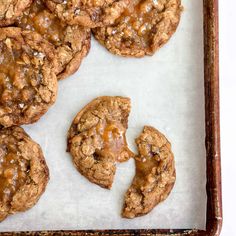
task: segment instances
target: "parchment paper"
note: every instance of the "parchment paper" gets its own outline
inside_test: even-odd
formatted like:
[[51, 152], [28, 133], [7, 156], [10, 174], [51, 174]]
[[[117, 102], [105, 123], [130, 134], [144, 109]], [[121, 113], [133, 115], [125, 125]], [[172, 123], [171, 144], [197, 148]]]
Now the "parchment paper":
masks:
[[[130, 59], [113, 56], [93, 39], [90, 53], [83, 63], [79, 71], [71, 77], [59, 83], [59, 92], [57, 102], [43, 118], [35, 124], [24, 127], [31, 137], [41, 145], [50, 170], [50, 181], [46, 190], [37, 205], [27, 212], [8, 217], [0, 226], [0, 231], [25, 230], [106, 229], [151, 228], [205, 228], [206, 202], [205, 150], [204, 143], [205, 136], [204, 123], [204, 92], [203, 69], [203, 12], [201, 0], [182, 0], [184, 9], [178, 30], [166, 46], [153, 56], [140, 59]], [[89, 182], [77, 172], [72, 163], [70, 156], [66, 151], [66, 135], [73, 118], [80, 109], [94, 98], [103, 95], [116, 95], [127, 96], [132, 99], [132, 111], [129, 118], [128, 141], [131, 147], [135, 152], [134, 140], [141, 131], [144, 125], [152, 125], [164, 133], [171, 142], [175, 156], [177, 176], [175, 187], [167, 200], [159, 205], [148, 215], [132, 220], [122, 219], [120, 215], [122, 207], [124, 194], [132, 180], [134, 173], [134, 164], [133, 160], [118, 165], [115, 180], [112, 190], [105, 190]]]

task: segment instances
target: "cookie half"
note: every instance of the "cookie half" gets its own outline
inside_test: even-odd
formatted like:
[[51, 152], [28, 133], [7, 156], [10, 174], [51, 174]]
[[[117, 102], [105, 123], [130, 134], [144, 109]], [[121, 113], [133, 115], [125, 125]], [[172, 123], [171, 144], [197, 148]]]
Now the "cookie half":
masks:
[[126, 192], [122, 216], [126, 218], [132, 218], [144, 215], [148, 213], [158, 204], [166, 199], [170, 193], [174, 185], [176, 177], [174, 158], [173, 154], [171, 150], [171, 145], [164, 135], [152, 127], [146, 126], [140, 136], [136, 139], [136, 143], [138, 148], [139, 154], [135, 158], [136, 169], [136, 173], [132, 183], [127, 192]]
[[29, 7], [32, 2], [32, 0], [0, 0], [0, 26], [6, 26], [14, 23], [17, 17], [19, 17], [24, 11], [27, 7]]
[[130, 0], [92, 0], [88, 1], [78, 0], [77, 1], [71, 0], [45, 0], [48, 7], [51, 11], [56, 13], [59, 18], [64, 21], [71, 25], [76, 24], [91, 28], [105, 26], [103, 25], [108, 25], [114, 23], [115, 19], [118, 18], [125, 8], [129, 4]]
[[111, 52], [118, 55], [129, 57], [142, 57], [146, 55], [152, 55], [169, 40], [176, 30], [180, 20], [182, 9], [181, 0], [132, 0], [129, 6], [115, 22], [114, 24], [104, 27], [97, 28], [93, 30], [96, 39]]
[[38, 120], [49, 108], [55, 102], [57, 91], [57, 79], [54, 70], [53, 58], [55, 54], [54, 48], [44, 39], [37, 33], [30, 31], [25, 31], [15, 27], [0, 28], [0, 125], [7, 127], [14, 125], [19, 125], [32, 123]]
[[66, 23], [61, 21], [57, 16], [48, 10], [43, 0], [36, 0], [31, 4], [30, 8], [25, 11], [22, 16], [18, 18], [15, 24], [25, 30], [30, 30], [35, 31], [41, 35], [45, 39], [49, 41], [55, 48], [56, 53], [53, 58], [57, 61], [57, 66], [55, 69], [58, 79], [63, 79], [76, 72], [79, 68], [83, 58], [88, 54], [90, 48], [91, 34], [90, 29], [77, 25], [73, 25], [71, 26]]
[[116, 162], [122, 162], [127, 160], [134, 154], [127, 148], [126, 136], [125, 136], [128, 125], [128, 118], [130, 111], [130, 99], [123, 97], [99, 97], [91, 102], [80, 111], [76, 116], [72, 124], [68, 134], [68, 151], [72, 154], [73, 161], [79, 172], [92, 182], [102, 187], [110, 189], [112, 185], [116, 169]]
[[10, 128], [5, 128], [0, 130], [0, 221], [4, 220], [8, 215], [27, 210], [36, 204], [43, 192], [44, 192], [49, 179], [49, 171], [47, 166], [40, 146], [29, 137], [21, 127], [12, 127]]

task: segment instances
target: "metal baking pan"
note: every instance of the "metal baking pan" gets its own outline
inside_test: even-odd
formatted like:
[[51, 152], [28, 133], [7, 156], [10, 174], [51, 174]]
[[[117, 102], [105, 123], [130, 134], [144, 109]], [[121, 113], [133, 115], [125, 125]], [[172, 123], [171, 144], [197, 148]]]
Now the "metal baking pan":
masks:
[[2, 232], [0, 235], [6, 236], [7, 235], [43, 235], [47, 236], [52, 235], [118, 235], [177, 235], [191, 235], [216, 236], [220, 234], [222, 223], [222, 207], [221, 184], [221, 173], [220, 150], [219, 102], [219, 66], [218, 37], [218, 0], [203, 0], [204, 10], [204, 73], [205, 95], [205, 120], [206, 140], [205, 138], [206, 154], [207, 180], [206, 188], [207, 196], [207, 211], [206, 230], [188, 229], [148, 229], [131, 230], [133, 229], [125, 230], [94, 230], [64, 231], [48, 231], [26, 232]]

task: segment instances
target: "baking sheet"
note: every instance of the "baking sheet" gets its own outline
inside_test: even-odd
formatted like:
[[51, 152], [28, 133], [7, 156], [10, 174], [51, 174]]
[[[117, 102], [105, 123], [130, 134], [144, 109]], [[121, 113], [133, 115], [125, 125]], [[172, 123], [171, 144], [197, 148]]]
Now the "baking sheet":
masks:
[[[46, 191], [36, 206], [29, 211], [11, 216], [0, 224], [0, 231], [27, 230], [107, 229], [172, 228], [192, 228], [205, 229], [206, 215], [206, 195], [205, 186], [206, 182], [205, 149], [204, 142], [205, 138], [203, 60], [203, 5], [201, 0], [181, 0], [185, 9], [178, 30], [167, 45], [152, 57], [146, 57], [142, 59], [128, 59], [112, 55], [108, 52], [93, 39], [90, 54], [84, 61], [79, 71], [71, 77], [59, 83], [59, 92], [57, 102], [43, 118], [35, 124], [24, 127], [31, 137], [41, 145], [49, 168], [51, 178]], [[89, 182], [77, 172], [73, 165], [69, 154], [65, 152], [66, 148], [66, 135], [73, 118], [80, 109], [94, 98], [103, 95], [117, 95], [130, 97], [132, 101], [132, 109], [129, 120], [129, 128], [127, 132], [127, 138], [132, 150], [137, 151], [133, 141], [140, 133], [144, 125], [151, 125], [157, 128], [165, 134], [171, 142], [175, 156], [177, 177], [175, 186], [167, 200], [159, 205], [148, 215], [130, 220], [121, 218], [120, 214], [122, 207], [124, 194], [132, 180], [134, 173], [134, 164], [133, 160], [117, 165], [117, 171], [112, 190], [105, 190]]]

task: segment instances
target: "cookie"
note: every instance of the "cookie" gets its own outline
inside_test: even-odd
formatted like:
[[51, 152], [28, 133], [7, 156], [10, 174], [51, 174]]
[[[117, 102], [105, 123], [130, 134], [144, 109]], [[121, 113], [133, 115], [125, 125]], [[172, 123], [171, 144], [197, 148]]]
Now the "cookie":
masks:
[[24, 211], [34, 206], [38, 201], [43, 192], [44, 192], [49, 179], [49, 171], [47, 166], [40, 146], [29, 137], [22, 128], [14, 126], [16, 127], [5, 128], [0, 130], [0, 221], [4, 220], [9, 215]]
[[17, 19], [16, 24], [17, 26], [22, 28], [22, 29], [35, 31], [42, 36], [52, 44], [54, 45], [56, 51], [56, 55], [54, 57], [57, 62], [57, 66], [55, 69], [58, 79], [63, 79], [67, 77], [77, 71], [80, 66], [82, 60], [88, 53], [90, 48], [90, 44], [91, 36], [90, 29], [77, 25], [71, 26], [63, 22], [57, 17], [49, 11], [43, 2], [43, 0], [35, 0], [27, 11], [25, 11], [23, 15]]
[[75, 165], [79, 172], [92, 182], [102, 187], [110, 189], [112, 185], [116, 169], [116, 162], [122, 162], [127, 160], [134, 154], [128, 149], [125, 135], [128, 125], [128, 118], [130, 111], [130, 99], [122, 97], [99, 97], [91, 102], [80, 111], [76, 116], [70, 128], [68, 135], [68, 150], [71, 154]]
[[97, 28], [93, 30], [96, 39], [111, 52], [118, 55], [129, 57], [142, 57], [146, 55], [152, 55], [168, 41], [175, 32], [180, 20], [182, 8], [181, 4], [181, 0], [133, 0], [129, 6], [117, 20], [111, 26]]
[[140, 136], [136, 140], [137, 148], [138, 146], [139, 155], [135, 157], [136, 173], [132, 183], [127, 192], [126, 192], [122, 216], [126, 218], [132, 218], [144, 215], [148, 213], [158, 204], [166, 199], [170, 193], [174, 185], [176, 177], [174, 158], [173, 154], [171, 150], [171, 145], [164, 135], [152, 127], [146, 126]]
[[76, 1], [72, 0], [45, 0], [48, 7], [51, 11], [56, 13], [59, 18], [64, 21], [71, 25], [76, 24], [91, 28], [112, 24], [120, 15], [124, 10], [127, 6], [131, 0], [91, 0], [87, 1], [79, 0]]
[[19, 17], [26, 8], [29, 7], [32, 2], [32, 0], [0, 0], [0, 26], [6, 26], [12, 24], [13, 24], [17, 17]]
[[55, 102], [57, 91], [57, 79], [54, 70], [53, 62], [54, 48], [44, 39], [37, 33], [30, 31], [24, 31], [19, 28], [14, 27], [0, 28], [0, 125], [7, 127], [14, 125], [19, 125], [32, 123], [38, 120], [49, 108]]

